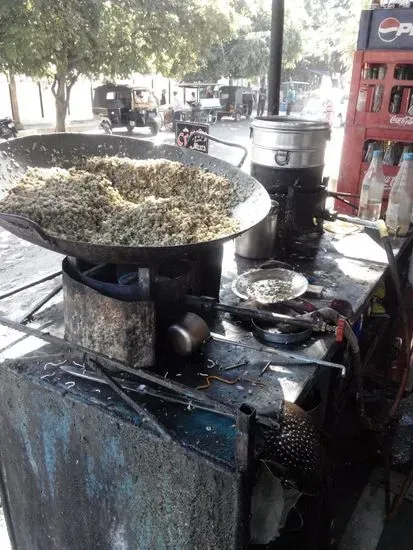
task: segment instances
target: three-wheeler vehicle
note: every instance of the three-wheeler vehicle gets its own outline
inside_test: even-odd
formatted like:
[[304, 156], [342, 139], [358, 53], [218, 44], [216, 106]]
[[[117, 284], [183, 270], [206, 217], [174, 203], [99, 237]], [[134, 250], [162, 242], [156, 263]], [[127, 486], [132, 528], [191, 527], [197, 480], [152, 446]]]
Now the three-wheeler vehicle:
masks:
[[158, 107], [156, 99], [149, 88], [141, 87], [133, 87], [126, 85], [105, 84], [94, 89], [93, 110], [93, 114], [100, 122], [100, 126], [106, 133], [110, 134], [114, 128], [120, 128], [125, 127], [130, 134], [135, 128], [148, 127], [152, 135], [156, 135], [159, 131], [160, 121], [158, 114]]

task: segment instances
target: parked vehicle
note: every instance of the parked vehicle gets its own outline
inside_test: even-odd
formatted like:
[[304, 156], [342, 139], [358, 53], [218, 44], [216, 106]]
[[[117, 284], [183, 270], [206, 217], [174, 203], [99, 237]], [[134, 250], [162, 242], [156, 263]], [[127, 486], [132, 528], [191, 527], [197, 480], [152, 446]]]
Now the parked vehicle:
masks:
[[232, 116], [236, 121], [240, 120], [242, 116], [249, 118], [251, 115], [254, 102], [254, 94], [251, 88], [236, 86], [221, 86], [219, 89], [219, 97], [221, 108], [218, 114], [218, 120], [225, 116]]
[[93, 107], [93, 114], [100, 122], [100, 127], [107, 133], [112, 133], [112, 128], [126, 127], [129, 133], [132, 133], [135, 127], [148, 127], [153, 135], [157, 135], [160, 125], [160, 121], [158, 115], [158, 107], [155, 99], [148, 88], [140, 87], [132, 87], [125, 85], [120, 85], [108, 84], [97, 87], [94, 92]]
[[3, 139], [7, 140], [14, 137], [17, 137], [17, 129], [13, 121], [10, 117], [5, 117], [1, 119], [0, 120], [0, 138]]
[[312, 120], [320, 120], [329, 122], [330, 126], [339, 127], [345, 123], [348, 105], [348, 94], [336, 89], [326, 92], [318, 90], [311, 93], [308, 97], [301, 112], [301, 117]]
[[[221, 108], [217, 84], [213, 83], [184, 83], [179, 84], [179, 88], [183, 88], [184, 94], [184, 102], [192, 108], [190, 120], [195, 122], [216, 124], [218, 117], [218, 113]], [[194, 100], [191, 99], [194, 95]]]

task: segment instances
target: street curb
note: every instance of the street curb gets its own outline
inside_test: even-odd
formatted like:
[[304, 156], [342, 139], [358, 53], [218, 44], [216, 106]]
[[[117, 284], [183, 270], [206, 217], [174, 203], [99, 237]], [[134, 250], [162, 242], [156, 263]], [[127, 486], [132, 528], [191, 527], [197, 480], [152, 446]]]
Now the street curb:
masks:
[[[34, 126], [32, 127], [28, 127], [18, 132], [18, 136], [23, 137], [28, 135], [39, 134], [44, 134], [55, 133], [55, 126]], [[67, 126], [66, 131], [68, 133], [72, 133], [81, 132], [87, 129], [91, 130], [94, 128], [98, 129], [98, 123], [93, 120], [89, 122], [75, 124]]]

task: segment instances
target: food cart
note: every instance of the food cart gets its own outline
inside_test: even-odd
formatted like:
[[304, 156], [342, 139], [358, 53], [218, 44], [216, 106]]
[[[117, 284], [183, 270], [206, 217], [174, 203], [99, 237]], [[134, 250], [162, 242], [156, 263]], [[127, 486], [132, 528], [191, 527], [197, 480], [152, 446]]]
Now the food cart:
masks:
[[[203, 83], [197, 82], [189, 83], [185, 82], [178, 85], [183, 88], [184, 96], [184, 103], [191, 107], [191, 112], [189, 117], [192, 122], [215, 124], [218, 119], [218, 112], [220, 109], [220, 104], [217, 83]], [[195, 102], [191, 101], [192, 93], [195, 93]], [[188, 113], [184, 116], [188, 117]]]
[[[339, 538], [353, 550], [374, 548], [375, 527], [383, 521], [386, 503], [390, 518], [395, 515], [412, 481], [412, 403], [409, 377], [413, 328], [407, 312], [412, 305], [408, 276], [413, 244], [412, 231], [405, 238], [389, 237], [384, 222], [369, 222], [325, 209], [326, 187], [322, 179], [325, 143], [330, 129], [324, 125], [271, 114], [253, 121], [251, 176], [222, 160], [197, 151], [114, 136], [75, 134], [29, 136], [1, 145], [0, 186], [1, 194], [29, 167], [71, 167], [76, 160], [110, 156], [177, 161], [222, 177], [235, 186], [237, 199], [228, 210], [241, 225], [219, 241], [202, 240], [181, 245], [127, 245], [74, 240], [48, 232], [42, 225], [20, 214], [2, 213], [0, 257], [5, 275], [0, 282], [1, 327], [0, 416], [2, 423], [0, 486], [3, 507], [13, 548], [21, 550], [90, 549], [195, 550], [252, 550], [260, 547], [311, 550], [331, 549]], [[271, 255], [238, 256], [230, 240], [274, 227], [274, 210], [269, 224], [270, 195], [278, 200], [278, 224]], [[407, 475], [397, 487], [390, 474], [397, 460]], [[341, 513], [355, 530], [345, 534], [336, 519]], [[195, 186], [191, 200], [197, 220], [201, 209]], [[279, 95], [270, 90], [270, 109], [279, 102]], [[363, 464], [360, 481], [353, 471]], [[371, 477], [371, 462], [380, 473]], [[185, 219], [185, 228], [191, 231], [191, 220]], [[399, 493], [390, 507], [391, 493]], [[81, 204], [75, 204], [81, 222]]]

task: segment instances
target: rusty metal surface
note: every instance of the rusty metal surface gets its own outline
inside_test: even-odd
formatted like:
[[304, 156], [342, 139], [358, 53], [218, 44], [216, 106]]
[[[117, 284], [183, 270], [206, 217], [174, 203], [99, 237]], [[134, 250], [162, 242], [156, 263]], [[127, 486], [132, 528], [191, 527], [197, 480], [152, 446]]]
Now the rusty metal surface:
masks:
[[[208, 396], [239, 406], [247, 399], [257, 409], [281, 398], [300, 403], [302, 398], [318, 377], [319, 369], [313, 366], [296, 366], [293, 361], [275, 360], [274, 356], [247, 352], [239, 348], [211, 341], [203, 350], [203, 354], [184, 361], [172, 359], [156, 363], [153, 373], [193, 388], [204, 383], [205, 375], [211, 374], [236, 376], [247, 372], [246, 376], [257, 379], [266, 361], [272, 361], [273, 368], [266, 371], [262, 378], [263, 387], [247, 382], [228, 385], [215, 381], [204, 393]], [[322, 298], [309, 298], [318, 308], [327, 305], [335, 298], [347, 299], [357, 313], [366, 305], [376, 285], [385, 274], [386, 264], [371, 260], [363, 260], [338, 252], [336, 248], [343, 247], [346, 242], [350, 242], [350, 249], [357, 257], [369, 236], [336, 237], [329, 234], [324, 234], [317, 249], [303, 248], [301, 257], [294, 256], [288, 259], [297, 270], [314, 279], [315, 284], [321, 284], [324, 288]], [[221, 291], [221, 301], [228, 303], [237, 303], [237, 297], [231, 292], [231, 281], [240, 273], [257, 266], [256, 262], [242, 260], [235, 257], [230, 246], [226, 244]], [[330, 360], [337, 348], [333, 336], [311, 337], [306, 343], [288, 348], [304, 356]], [[235, 340], [257, 345], [255, 338], [248, 330], [248, 324], [240, 324], [229, 316], [221, 316], [210, 324], [212, 330]], [[55, 306], [36, 315], [38, 326], [47, 325], [53, 334], [61, 322], [61, 308]], [[13, 347], [12, 342], [21, 339], [21, 335], [6, 337], [9, 352], [15, 357], [19, 355], [19, 348], [25, 350], [25, 340]], [[2, 301], [3, 315], [13, 317], [18, 296]], [[248, 360], [247, 366], [226, 372], [210, 366], [208, 358], [224, 367]], [[367, 240], [368, 249], [373, 250], [374, 240]], [[403, 239], [394, 243], [395, 248], [400, 248]], [[31, 305], [26, 299], [24, 309]], [[402, 244], [405, 250], [408, 242]]]
[[67, 340], [98, 352], [109, 357], [122, 361], [132, 367], [146, 367], [155, 363], [155, 304], [150, 301], [140, 301], [126, 302], [107, 297], [100, 293], [80, 283], [63, 273], [65, 336]]
[[[5, 489], [2, 498], [10, 510], [12, 535], [19, 550], [93, 549], [156, 550], [202, 548], [206, 550], [241, 550], [244, 531], [240, 514], [242, 495], [240, 479], [234, 464], [235, 432], [233, 421], [205, 412], [189, 411], [184, 407], [163, 404], [145, 397], [146, 406], [159, 415], [180, 440], [181, 445], [161, 440], [107, 388], [101, 387], [99, 393], [90, 381], [77, 381], [73, 387], [70, 377], [44, 361], [20, 361], [2, 365], [0, 373], [0, 411], [2, 438], [0, 443], [1, 471]], [[56, 364], [60, 358], [49, 358]]]

